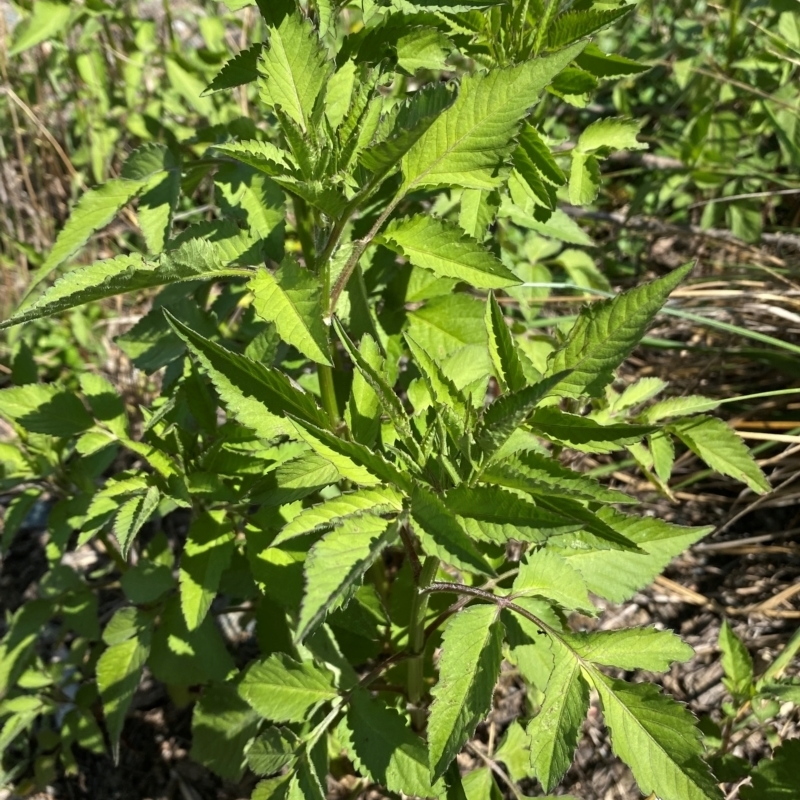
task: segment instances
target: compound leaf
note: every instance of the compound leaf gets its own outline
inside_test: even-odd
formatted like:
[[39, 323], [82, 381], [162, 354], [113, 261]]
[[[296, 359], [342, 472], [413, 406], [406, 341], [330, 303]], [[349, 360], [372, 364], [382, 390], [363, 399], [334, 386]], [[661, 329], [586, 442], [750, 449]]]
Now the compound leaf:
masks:
[[530, 553], [520, 565], [519, 572], [514, 582], [512, 592], [516, 596], [541, 596], [555, 601], [565, 608], [571, 610], [579, 609], [594, 616], [594, 607], [588, 595], [586, 584], [577, 570], [565, 559], [556, 553], [546, 549], [540, 549]]

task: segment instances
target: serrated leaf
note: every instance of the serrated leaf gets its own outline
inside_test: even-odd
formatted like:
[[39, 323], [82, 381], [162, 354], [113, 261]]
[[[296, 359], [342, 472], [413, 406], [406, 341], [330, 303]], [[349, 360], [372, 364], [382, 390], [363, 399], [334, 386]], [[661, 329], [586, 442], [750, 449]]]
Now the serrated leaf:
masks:
[[287, 412], [317, 425], [326, 425], [324, 416], [311, 396], [294, 387], [286, 376], [279, 372], [226, 349], [204, 338], [165, 312], [173, 328], [200, 363], [229, 409], [242, 424], [253, 429], [261, 438], [270, 439], [280, 435], [292, 435], [295, 428], [283, 418]]
[[618, 8], [581, 10], [564, 12], [555, 18], [547, 32], [547, 43], [549, 48], [554, 49], [576, 41], [608, 26], [631, 10], [630, 6], [625, 6]]
[[636, 74], [648, 71], [651, 67], [614, 53], [605, 55], [595, 44], [590, 43], [583, 52], [576, 58], [576, 62], [582, 69], [586, 70], [598, 78], [604, 79]]
[[434, 701], [431, 706], [428, 727], [428, 737], [430, 766], [433, 782], [438, 781], [466, 742], [491, 709], [494, 689], [498, 677], [502, 655], [503, 628], [497, 607], [493, 605], [482, 605], [468, 608], [451, 619], [443, 633], [442, 654], [439, 664], [439, 680], [432, 690]]
[[536, 128], [526, 122], [522, 128], [519, 138], [519, 148], [545, 181], [556, 187], [566, 184], [566, 177]]
[[581, 523], [563, 517], [534, 505], [531, 501], [523, 498], [498, 486], [467, 486], [463, 484], [446, 493], [444, 498], [447, 508], [461, 519], [461, 524], [472, 538], [501, 545], [511, 540], [538, 543], [545, 541], [549, 536], [572, 532], [581, 528]]
[[272, 506], [281, 506], [304, 498], [327, 486], [340, 481], [342, 477], [336, 468], [327, 460], [312, 452], [306, 452], [301, 456], [281, 464], [251, 489], [250, 498], [252, 502]]
[[246, 755], [248, 765], [256, 775], [272, 775], [279, 772], [285, 767], [291, 765], [295, 758], [295, 752], [299, 746], [295, 736], [289, 729], [270, 726], [260, 733], [248, 749]]
[[213, 510], [200, 515], [191, 525], [181, 559], [179, 576], [180, 588], [181, 608], [189, 630], [195, 630], [202, 622], [208, 612], [217, 593], [221, 576], [230, 563], [234, 547], [234, 532], [231, 523], [226, 521], [224, 511]]
[[256, 140], [248, 140], [248, 141], [215, 145], [214, 149], [240, 162], [271, 176], [284, 174], [292, 168], [287, 159], [288, 154], [270, 142], [264, 142]]
[[514, 138], [520, 123], [548, 83], [582, 51], [584, 44], [578, 44], [548, 56], [508, 69], [494, 69], [487, 73], [463, 77], [457, 100], [440, 116], [409, 150], [402, 160], [403, 188], [406, 192], [419, 187], [457, 186], [492, 190], [503, 181], [502, 166], [515, 147]]
[[[372, 378], [368, 381], [363, 370], [356, 370], [353, 379], [350, 396], [345, 414], [345, 419], [351, 434], [355, 441], [368, 447], [373, 446], [380, 432], [381, 414], [381, 405], [380, 398], [371, 384]], [[359, 353], [364, 364], [380, 375], [383, 370], [383, 356], [379, 346], [371, 335], [365, 333], [360, 340]]]
[[385, 706], [361, 689], [353, 693], [350, 701], [347, 720], [347, 744], [348, 754], [358, 770], [389, 791], [422, 798], [438, 797], [443, 787], [439, 786], [435, 791], [431, 784], [426, 748], [422, 740], [412, 732], [398, 712]]
[[637, 137], [642, 125], [642, 121], [621, 117], [610, 117], [595, 121], [586, 127], [579, 136], [574, 152], [585, 154], [591, 154], [599, 151], [647, 149], [647, 144], [638, 141]]
[[462, 230], [470, 236], [480, 242], [486, 238], [488, 228], [496, 218], [500, 202], [500, 198], [498, 192], [489, 192], [478, 189], [465, 189], [461, 196], [458, 223]]
[[727, 620], [723, 620], [718, 639], [718, 644], [722, 654], [721, 662], [725, 676], [725, 686], [736, 700], [749, 698], [754, 678], [753, 660], [747, 648], [731, 627]]
[[398, 166], [405, 155], [426, 132], [443, 111], [455, 101], [455, 94], [442, 84], [432, 87], [427, 87], [414, 95], [397, 113], [393, 127], [387, 138], [364, 150], [359, 157], [359, 163], [372, 172], [378, 182], [390, 174]]
[[484, 574], [493, 574], [492, 568], [474, 546], [455, 516], [440, 499], [431, 492], [418, 485], [414, 485], [411, 494], [411, 505], [410, 510], [415, 530], [426, 553], [436, 556], [448, 563], [459, 568]]
[[569, 201], [574, 205], [582, 206], [591, 204], [597, 196], [601, 183], [601, 177], [598, 159], [594, 155], [581, 153], [573, 151], [571, 163], [571, 170], [569, 184]]
[[689, 274], [693, 265], [687, 264], [664, 277], [623, 293], [612, 299], [600, 302], [584, 308], [563, 345], [548, 358], [548, 375], [567, 368], [573, 371], [550, 392], [554, 396], [563, 397], [600, 396], [603, 388], [613, 380], [613, 372], [625, 359], [640, 340], [671, 292]]
[[440, 277], [449, 277], [464, 281], [479, 288], [501, 288], [519, 284], [520, 280], [491, 253], [478, 242], [467, 235], [456, 225], [429, 215], [420, 215], [393, 221], [375, 241], [404, 256], [415, 266], [427, 269]]
[[256, 81], [258, 77], [258, 64], [263, 48], [262, 43], [256, 43], [249, 48], [240, 52], [225, 63], [212, 81], [203, 92], [203, 96], [216, 92], [236, 87]]
[[[158, 156], [158, 171], [147, 180], [139, 197], [137, 208], [138, 221], [149, 253], [157, 254], [162, 251], [171, 234], [173, 216], [177, 207], [180, 192], [181, 164], [165, 146], [150, 145], [148, 149]], [[145, 148], [141, 148], [126, 161], [125, 169], [129, 167], [133, 158]]]
[[399, 38], [396, 45], [397, 61], [399, 67], [412, 75], [421, 69], [432, 70], [440, 70], [445, 69], [445, 62], [453, 47], [449, 39], [440, 31], [435, 28], [421, 27], [410, 31]]
[[563, 549], [560, 553], [580, 571], [590, 591], [615, 603], [626, 601], [639, 589], [649, 584], [672, 559], [712, 530], [712, 526], [701, 528], [690, 528], [673, 525], [657, 518], [628, 516], [602, 508], [596, 515], [602, 521], [612, 520], [614, 528], [641, 549], [642, 553], [614, 551]]
[[775, 750], [771, 759], [762, 759], [751, 773], [751, 785], [741, 787], [740, 793], [742, 800], [798, 800], [800, 796], [797, 781], [797, 765], [800, 760], [800, 740], [796, 739], [786, 740]]
[[313, 127], [311, 118], [318, 96], [323, 89], [332, 71], [332, 65], [327, 61], [326, 53], [309, 21], [303, 20], [296, 12], [286, 16], [278, 27], [270, 27], [269, 32], [269, 45], [263, 54], [258, 68], [263, 79], [260, 83], [260, 98], [269, 106], [279, 106], [306, 133]]
[[657, 403], [647, 409], [640, 415], [643, 421], [651, 424], [673, 416], [684, 416], [714, 410], [720, 405], [720, 401], [697, 395], [668, 398]]
[[540, 549], [529, 553], [526, 559], [520, 565], [519, 572], [511, 589], [514, 596], [540, 596], [553, 600], [566, 609], [571, 610], [581, 610], [592, 615], [596, 613], [588, 594], [586, 585], [579, 572], [565, 559], [556, 553], [546, 549]]
[[501, 450], [513, 434], [531, 415], [540, 401], [552, 391], [552, 387], [565, 379], [561, 373], [515, 392], [509, 392], [498, 397], [485, 409], [475, 430], [475, 437], [483, 452], [487, 462], [491, 461]]
[[409, 480], [377, 452], [355, 442], [346, 441], [325, 430], [293, 418], [297, 435], [302, 439], [319, 455], [333, 464], [342, 476], [364, 486], [373, 486], [383, 481], [392, 483], [404, 489], [408, 486]]
[[27, 289], [28, 297], [31, 290], [74, 254], [87, 242], [91, 235], [109, 223], [123, 207], [141, 192], [145, 185], [143, 181], [133, 181], [120, 178], [111, 180], [100, 186], [84, 193], [73, 210], [41, 267], [31, 277]]
[[346, 493], [317, 505], [306, 508], [282, 529], [273, 541], [271, 546], [277, 546], [296, 537], [342, 524], [346, 519], [366, 515], [376, 515], [402, 511], [402, 495], [390, 486], [382, 486], [370, 489], [363, 489], [350, 493]]
[[409, 333], [405, 337], [416, 366], [420, 371], [431, 395], [441, 411], [446, 407], [453, 411], [457, 419], [456, 423], [461, 428], [454, 431], [457, 439], [462, 435], [467, 411], [467, 400], [453, 382], [443, 371], [441, 367], [431, 355], [420, 345], [413, 338]]
[[370, 515], [346, 518], [341, 525], [327, 534], [311, 549], [305, 564], [305, 590], [297, 627], [297, 641], [302, 640], [325, 619], [328, 613], [346, 605], [361, 582], [365, 573], [384, 549], [398, 537], [397, 526], [384, 519]]
[[97, 685], [103, 705], [105, 721], [111, 744], [115, 762], [119, 761], [119, 741], [122, 731], [126, 714], [137, 688], [150, 651], [150, 628], [144, 628], [131, 638], [108, 647], [102, 654], [97, 662], [96, 673]]
[[62, 437], [70, 437], [92, 428], [94, 421], [78, 397], [73, 393], [52, 384], [30, 384], [23, 386], [15, 386], [0, 390], [0, 415], [12, 420], [30, 432]]
[[160, 501], [160, 493], [157, 487], [150, 486], [145, 494], [139, 495], [128, 500], [120, 507], [114, 521], [114, 534], [120, 546], [122, 557], [126, 559], [133, 541], [138, 533], [157, 509]]
[[674, 662], [687, 662], [694, 654], [693, 649], [672, 632], [668, 630], [660, 631], [652, 627], [643, 627], [606, 631], [599, 631], [566, 635], [565, 639], [571, 648], [585, 660], [595, 664], [629, 670], [642, 669], [654, 672], [666, 672]]
[[309, 663], [300, 663], [283, 653], [276, 653], [251, 664], [240, 684], [239, 693], [263, 718], [276, 722], [305, 722], [314, 708], [339, 696], [333, 682], [333, 676], [326, 670]]
[[747, 484], [755, 493], [764, 494], [771, 491], [771, 486], [742, 439], [722, 420], [706, 416], [697, 416], [690, 419], [680, 420], [669, 425], [667, 431], [674, 434], [693, 452], [714, 470]]
[[555, 639], [553, 643], [554, 667], [547, 685], [542, 707], [526, 729], [531, 742], [530, 753], [530, 765], [545, 791], [549, 791], [557, 785], [571, 764], [581, 731], [581, 726], [589, 707], [589, 689], [582, 676], [578, 660]]
[[613, 750], [631, 769], [642, 794], [654, 793], [663, 800], [716, 800], [723, 797], [708, 767], [701, 759], [702, 751], [699, 731], [691, 714], [682, 706], [661, 694], [656, 686], [648, 683], [630, 684], [609, 678], [594, 670], [587, 675], [600, 695], [606, 725], [610, 730]]
[[313, 361], [330, 366], [329, 347], [326, 328], [322, 320], [322, 309], [321, 286], [317, 277], [308, 270], [303, 268], [291, 257], [287, 256], [274, 276], [265, 269], [259, 270], [247, 285], [254, 295], [253, 303], [256, 313], [265, 321], [274, 323], [282, 339]]
[[485, 321], [487, 330], [490, 354], [494, 368], [495, 375], [504, 391], [518, 392], [526, 387], [527, 381], [517, 346], [510, 333], [502, 311], [493, 293], [491, 293], [487, 302]]
[[540, 435], [548, 440], [582, 452], [595, 453], [609, 453], [621, 449], [625, 446], [639, 442], [647, 435], [657, 430], [652, 426], [621, 423], [601, 425], [591, 418], [563, 412], [553, 406], [536, 409], [530, 418], [530, 425]]
[[14, 30], [13, 44], [7, 54], [13, 57], [64, 31], [72, 12], [72, 8], [69, 3], [55, 2], [48, 0], [35, 0], [31, 8], [31, 15]]

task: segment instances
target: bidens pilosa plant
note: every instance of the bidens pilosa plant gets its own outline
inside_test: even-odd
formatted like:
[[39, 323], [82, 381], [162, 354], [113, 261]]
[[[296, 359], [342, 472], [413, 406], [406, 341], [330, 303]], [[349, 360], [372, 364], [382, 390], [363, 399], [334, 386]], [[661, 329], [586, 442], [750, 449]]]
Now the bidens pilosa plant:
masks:
[[[5, 487], [24, 486], [5, 517], [5, 546], [42, 492], [52, 499], [47, 550], [51, 565], [36, 598], [16, 611], [0, 647], [3, 769], [9, 781], [43, 755], [74, 771], [73, 744], [118, 755], [125, 717], [145, 669], [179, 705], [194, 702], [192, 757], [233, 781], [248, 767], [262, 777], [254, 798], [324, 798], [328, 772], [350, 770], [394, 796], [489, 798], [496, 790], [488, 767], [462, 777], [456, 759], [490, 711], [503, 660], [515, 666], [528, 700], [495, 755], [512, 782], [534, 777], [548, 793], [569, 768], [592, 691], [598, 694], [615, 753], [630, 766], [642, 792], [668, 800], [720, 797], [691, 714], [652, 685], [609, 678], [604, 667], [661, 671], [693, 654], [673, 633], [647, 628], [576, 634], [567, 623], [570, 613], [599, 614], [592, 596], [620, 602], [651, 581], [675, 555], [708, 532], [621, 510], [632, 498], [566, 466], [562, 454], [630, 452], [657, 488], [666, 489], [678, 440], [714, 469], [765, 493], [769, 485], [739, 437], [709, 413], [717, 404], [700, 396], [650, 402], [666, 384], [649, 377], [616, 392], [615, 373], [690, 267], [583, 309], [572, 327], [550, 337], [528, 333], [533, 308], [527, 235], [585, 244], [585, 235], [555, 204], [560, 193], [578, 205], [592, 202], [600, 184], [599, 162], [613, 150], [640, 147], [635, 121], [612, 117], [587, 125], [572, 149], [551, 152], [543, 95], [583, 105], [600, 80], [640, 71], [640, 65], [602, 51], [587, 38], [629, 11], [622, 3], [527, 0], [444, 3], [263, 0], [266, 39], [228, 62], [207, 92], [257, 83], [262, 120], [219, 123], [187, 146], [146, 144], [129, 156], [120, 176], [83, 195], [9, 327], [117, 294], [162, 287], [149, 312], [117, 342], [141, 371], [161, 372], [162, 395], [134, 427], [113, 385], [90, 371], [80, 376], [80, 389], [32, 382], [0, 391], [0, 414], [14, 422], [20, 446], [0, 445]], [[42, 292], [41, 282], [136, 197], [142, 251], [72, 269]], [[177, 231], [172, 222], [179, 202], [213, 185], [215, 217]], [[259, 656], [225, 642], [214, 617], [255, 635]], [[190, 519], [181, 553], [173, 553], [160, 520]], [[109, 558], [84, 563], [67, 553], [95, 540]], [[115, 597], [112, 613], [98, 617], [98, 592]]]

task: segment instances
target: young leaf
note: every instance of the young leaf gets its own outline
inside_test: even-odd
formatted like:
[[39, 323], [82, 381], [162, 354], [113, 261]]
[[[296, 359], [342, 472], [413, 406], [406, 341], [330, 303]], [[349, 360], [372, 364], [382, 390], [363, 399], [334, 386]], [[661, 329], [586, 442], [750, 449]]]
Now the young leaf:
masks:
[[556, 187], [563, 186], [566, 182], [566, 177], [538, 132], [532, 125], [525, 123], [519, 137], [519, 149], [524, 153], [526, 158], [535, 168], [540, 176], [548, 183]]
[[577, 746], [582, 724], [589, 707], [589, 689], [581, 675], [579, 661], [555, 639], [553, 643], [554, 667], [546, 687], [544, 700], [538, 713], [529, 724], [527, 731], [531, 741], [530, 765], [545, 791], [549, 791], [555, 787], [571, 764]]
[[742, 439], [722, 420], [706, 416], [697, 416], [690, 419], [680, 420], [669, 425], [667, 431], [674, 434], [694, 453], [716, 471], [747, 484], [755, 493], [764, 494], [771, 491], [771, 486]]
[[432, 787], [426, 749], [421, 739], [411, 731], [398, 712], [385, 706], [361, 689], [353, 693], [349, 706], [347, 721], [347, 746], [348, 754], [359, 771], [390, 791], [420, 798], [437, 797], [441, 795], [442, 786]]
[[122, 557], [126, 559], [132, 543], [139, 531], [155, 512], [160, 501], [160, 493], [157, 487], [150, 486], [145, 493], [132, 498], [124, 503], [119, 509], [114, 522], [114, 533], [120, 546]]
[[604, 387], [613, 380], [613, 372], [625, 359], [643, 336], [647, 328], [670, 294], [689, 273], [693, 265], [687, 264], [664, 277], [631, 290], [611, 299], [584, 308], [564, 344], [548, 358], [548, 375], [568, 368], [572, 372], [551, 390], [551, 396], [578, 398], [587, 395], [594, 397], [600, 396]]
[[97, 685], [103, 705], [106, 727], [110, 738], [115, 764], [119, 759], [119, 741], [123, 728], [125, 716], [137, 688], [150, 651], [150, 628], [143, 628], [130, 638], [106, 648], [98, 660], [96, 670]]
[[326, 535], [310, 550], [305, 566], [305, 591], [299, 616], [297, 640], [300, 641], [322, 622], [328, 613], [346, 604], [360, 584], [363, 576], [385, 547], [392, 543], [398, 536], [397, 526], [372, 515], [347, 518], [341, 525]]
[[628, 670], [643, 669], [655, 672], [666, 672], [673, 662], [687, 662], [694, 654], [694, 650], [671, 631], [659, 631], [652, 627], [645, 627], [585, 633], [568, 634], [564, 637], [570, 647], [582, 658], [591, 663]]
[[378, 242], [409, 259], [412, 264], [429, 270], [439, 277], [452, 277], [480, 288], [501, 288], [518, 284], [520, 280], [492, 254], [478, 242], [465, 234], [458, 226], [429, 215], [419, 215], [415, 217], [393, 221], [376, 240]]
[[613, 750], [630, 767], [642, 794], [654, 793], [663, 800], [718, 800], [722, 795], [706, 764], [701, 760], [702, 748], [694, 718], [683, 706], [660, 694], [658, 687], [648, 683], [632, 684], [608, 678], [593, 669], [589, 674], [590, 680], [600, 695], [606, 724], [610, 730]]
[[631, 11], [630, 5], [618, 8], [578, 10], [565, 12], [556, 17], [547, 32], [547, 44], [550, 49], [561, 47], [590, 35], [606, 27]]
[[432, 691], [434, 701], [431, 707], [428, 728], [429, 755], [432, 781], [438, 781], [466, 742], [472, 735], [478, 723], [484, 719], [491, 708], [495, 684], [498, 678], [502, 654], [503, 629], [498, 610], [494, 605], [481, 605], [468, 608], [455, 615], [448, 624], [443, 635], [442, 654], [439, 665], [439, 680]]
[[311, 24], [303, 20], [297, 12], [286, 16], [278, 27], [270, 27], [269, 32], [269, 45], [262, 57], [258, 68], [263, 78], [260, 85], [261, 100], [270, 106], [279, 106], [307, 134], [314, 126], [311, 117], [318, 97], [332, 72], [332, 66], [326, 59], [326, 54]]
[[230, 563], [234, 547], [234, 534], [232, 526], [225, 518], [224, 512], [215, 510], [204, 513], [191, 524], [180, 564], [180, 587], [181, 607], [189, 630], [196, 630], [206, 616], [217, 593], [221, 576]]
[[333, 683], [333, 677], [329, 672], [310, 663], [299, 663], [283, 653], [276, 653], [250, 665], [240, 685], [239, 693], [263, 718], [276, 722], [305, 722], [315, 707], [339, 697]]
[[254, 295], [253, 303], [257, 314], [264, 320], [274, 323], [282, 339], [315, 362], [330, 366], [329, 347], [326, 328], [322, 320], [321, 286], [317, 278], [308, 270], [302, 268], [292, 257], [287, 256], [274, 276], [265, 269], [259, 270], [247, 285]]
[[548, 83], [582, 51], [584, 44], [577, 44], [553, 54], [507, 69], [495, 69], [485, 74], [466, 76], [462, 81], [458, 97], [451, 107], [439, 116], [402, 159], [404, 193], [422, 187], [456, 186], [492, 190], [504, 180], [501, 167], [514, 148], [514, 138], [520, 123]]
[[[355, 441], [368, 447], [373, 447], [380, 431], [381, 415], [381, 406], [380, 397], [371, 384], [376, 381], [370, 372], [364, 372], [368, 367], [379, 377], [383, 369], [383, 357], [379, 346], [371, 335], [365, 333], [361, 339], [359, 350], [363, 369], [357, 370], [353, 377], [350, 396], [345, 414], [345, 420]], [[365, 374], [370, 376], [368, 380]]]
[[530, 419], [530, 424], [535, 431], [544, 438], [582, 452], [595, 453], [611, 453], [625, 446], [639, 442], [645, 436], [657, 430], [651, 426], [622, 423], [602, 425], [590, 418], [564, 412], [554, 407], [545, 407], [535, 410]]
[[219, 144], [214, 149], [240, 162], [271, 176], [281, 175], [291, 170], [292, 166], [289, 161], [289, 154], [269, 142], [264, 142], [256, 140], [249, 140], [243, 142]]
[[753, 660], [747, 648], [730, 626], [727, 620], [724, 620], [719, 633], [718, 642], [722, 655], [722, 664], [725, 676], [725, 686], [734, 698], [739, 701], [749, 698], [754, 677]]
[[277, 546], [296, 537], [342, 524], [346, 519], [368, 515], [376, 515], [402, 511], [402, 496], [390, 486], [381, 486], [343, 494], [320, 504], [306, 508], [282, 529], [273, 541], [271, 546]]
[[594, 607], [588, 595], [586, 585], [578, 571], [559, 555], [546, 549], [540, 549], [530, 553], [520, 567], [512, 589], [513, 596], [540, 596], [553, 600], [568, 610], [580, 610], [591, 615], [595, 614]]
[[264, 44], [260, 43], [253, 44], [249, 49], [243, 50], [226, 62], [210, 84], [203, 91], [202, 96], [250, 83], [258, 79], [258, 65]]
[[281, 435], [293, 435], [294, 427], [282, 417], [288, 412], [317, 425], [326, 425], [325, 417], [311, 396], [294, 387], [286, 376], [279, 372], [226, 349], [196, 333], [165, 311], [171, 326], [199, 361], [227, 406], [242, 424], [255, 430], [260, 437], [268, 440]]
[[446, 562], [463, 569], [491, 575], [493, 571], [491, 567], [476, 549], [454, 515], [441, 500], [432, 493], [418, 485], [414, 485], [411, 498], [411, 515], [415, 529], [426, 553], [437, 556]]
[[506, 324], [504, 315], [493, 293], [490, 294], [487, 304], [485, 321], [488, 335], [489, 349], [496, 377], [504, 391], [518, 392], [525, 388], [527, 382], [518, 348]]
[[454, 423], [461, 428], [454, 431], [456, 438], [460, 437], [463, 433], [464, 422], [467, 412], [467, 400], [455, 385], [452, 380], [445, 375], [441, 367], [429, 353], [420, 345], [416, 342], [410, 334], [406, 334], [405, 338], [415, 363], [422, 374], [431, 395], [442, 411], [445, 407], [455, 413], [456, 419]]

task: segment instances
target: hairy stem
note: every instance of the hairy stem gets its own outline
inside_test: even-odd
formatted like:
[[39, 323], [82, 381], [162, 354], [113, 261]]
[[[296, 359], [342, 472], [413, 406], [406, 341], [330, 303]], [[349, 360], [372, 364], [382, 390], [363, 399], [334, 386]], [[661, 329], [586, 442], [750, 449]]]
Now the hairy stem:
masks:
[[426, 589], [433, 584], [439, 565], [439, 559], [433, 556], [429, 556], [425, 559], [419, 578], [417, 589], [413, 596], [410, 621], [408, 649], [411, 656], [408, 666], [408, 699], [412, 707], [411, 712], [412, 726], [419, 731], [424, 727], [425, 719], [423, 710], [417, 707], [424, 694], [423, 652], [426, 639], [424, 623], [427, 610], [428, 602]]
[[318, 365], [318, 371], [320, 390], [323, 406], [327, 414], [332, 430], [336, 431], [339, 425], [340, 419], [340, 414], [335, 389], [333, 375], [333, 368], [326, 365]]

